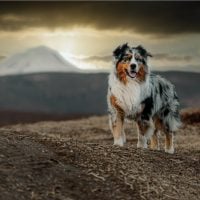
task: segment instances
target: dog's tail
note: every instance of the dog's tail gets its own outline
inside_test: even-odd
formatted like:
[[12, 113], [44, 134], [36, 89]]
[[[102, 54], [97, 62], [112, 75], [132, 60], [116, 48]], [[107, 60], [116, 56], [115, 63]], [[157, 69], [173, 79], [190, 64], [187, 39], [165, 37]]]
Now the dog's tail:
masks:
[[174, 112], [170, 113], [169, 113], [167, 117], [166, 117], [164, 121], [165, 121], [166, 126], [170, 132], [175, 132], [182, 126], [182, 122], [181, 121], [179, 112], [173, 113]]

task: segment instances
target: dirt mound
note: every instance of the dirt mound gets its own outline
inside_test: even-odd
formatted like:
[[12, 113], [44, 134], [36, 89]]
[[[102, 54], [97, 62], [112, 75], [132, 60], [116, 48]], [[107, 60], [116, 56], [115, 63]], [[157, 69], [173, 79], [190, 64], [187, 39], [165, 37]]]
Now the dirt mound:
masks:
[[122, 148], [116, 147], [112, 145], [112, 136], [109, 130], [107, 117], [94, 117], [86, 119], [73, 121], [53, 122], [42, 122], [34, 124], [17, 125], [0, 128], [0, 199], [4, 200], [9, 199], [49, 199], [156, 199], [198, 199], [200, 194], [200, 143], [199, 134], [200, 124], [191, 125], [187, 125], [177, 133], [176, 142], [176, 153], [173, 155], [166, 154], [163, 150], [157, 151], [136, 149], [136, 144], [137, 138], [135, 126], [131, 123], [127, 124], [126, 130], [128, 142], [126, 146]]

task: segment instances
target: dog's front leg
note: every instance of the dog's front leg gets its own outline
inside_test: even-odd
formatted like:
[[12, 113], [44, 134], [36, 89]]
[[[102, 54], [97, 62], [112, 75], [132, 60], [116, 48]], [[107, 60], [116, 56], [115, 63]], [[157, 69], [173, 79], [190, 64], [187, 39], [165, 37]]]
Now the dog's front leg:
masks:
[[110, 127], [113, 135], [114, 141], [114, 145], [123, 146], [126, 141], [125, 133], [123, 129], [124, 119], [119, 113], [116, 113], [116, 116], [110, 116]]
[[124, 126], [124, 118], [125, 114], [124, 111], [119, 104], [118, 100], [117, 99], [114, 95], [111, 95], [108, 99], [109, 108], [110, 112], [110, 128], [112, 132], [114, 139], [114, 145], [123, 146], [126, 141], [126, 139], [123, 124]]

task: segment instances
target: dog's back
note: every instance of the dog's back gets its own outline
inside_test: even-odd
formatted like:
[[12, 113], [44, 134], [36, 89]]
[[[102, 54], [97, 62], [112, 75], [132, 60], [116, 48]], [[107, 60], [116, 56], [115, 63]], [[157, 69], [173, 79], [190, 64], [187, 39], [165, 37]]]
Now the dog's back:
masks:
[[180, 120], [179, 109], [180, 104], [179, 103], [178, 97], [176, 93], [174, 85], [172, 84], [167, 80], [158, 75], [152, 74], [150, 74], [150, 77], [149, 82], [150, 86], [149, 87], [151, 91], [150, 96], [149, 96], [141, 103], [144, 104], [144, 109], [140, 118], [148, 120], [151, 117], [155, 119], [159, 119], [163, 126], [162, 128], [167, 131], [175, 131], [179, 128], [181, 124]]

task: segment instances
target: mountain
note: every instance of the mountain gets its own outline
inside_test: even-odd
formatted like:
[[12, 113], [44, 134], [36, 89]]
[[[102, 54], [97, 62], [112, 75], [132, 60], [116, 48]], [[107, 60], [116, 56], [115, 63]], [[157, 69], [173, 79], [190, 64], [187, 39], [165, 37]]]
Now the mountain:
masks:
[[71, 63], [64, 59], [57, 51], [45, 46], [41, 46], [29, 49], [24, 52], [16, 54], [8, 58], [0, 64], [0, 75], [22, 74], [32, 73], [45, 72], [79, 72], [80, 70]]
[[[37, 74], [16, 75], [10, 76], [4, 76], [0, 77], [0, 111], [12, 111], [23, 112], [46, 113], [57, 114], [74, 115], [103, 114], [107, 113], [107, 104], [106, 99], [108, 75], [107, 73], [86, 74], [78, 73], [39, 73]], [[181, 108], [192, 107], [200, 107], [200, 95], [199, 91], [200, 79], [200, 73], [182, 72], [170, 71], [172, 72], [155, 72], [168, 79], [175, 85], [181, 104]]]

